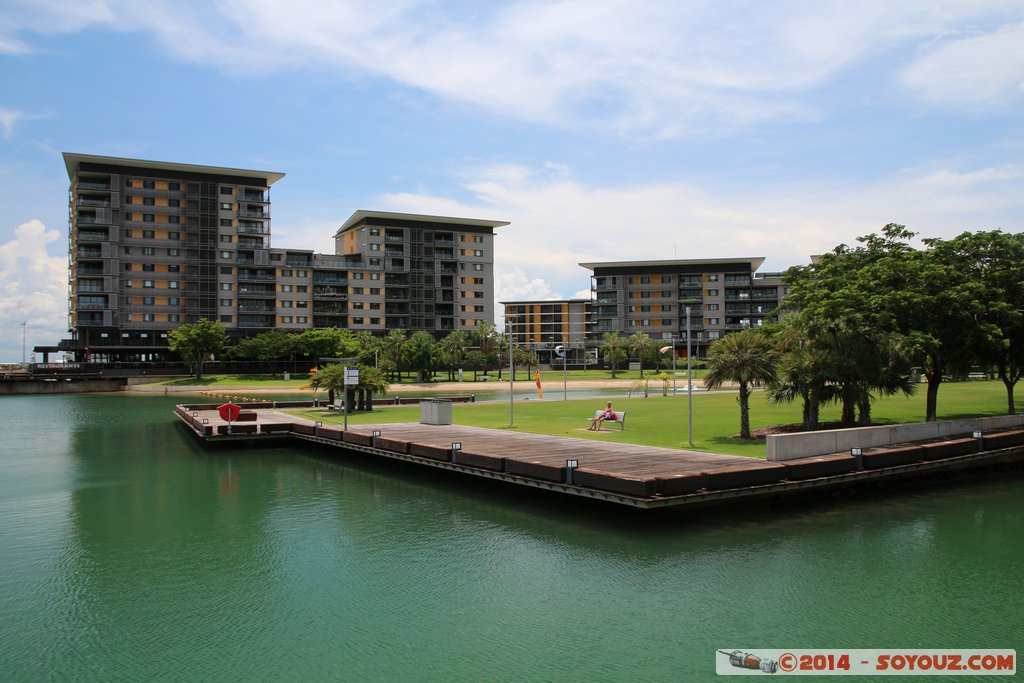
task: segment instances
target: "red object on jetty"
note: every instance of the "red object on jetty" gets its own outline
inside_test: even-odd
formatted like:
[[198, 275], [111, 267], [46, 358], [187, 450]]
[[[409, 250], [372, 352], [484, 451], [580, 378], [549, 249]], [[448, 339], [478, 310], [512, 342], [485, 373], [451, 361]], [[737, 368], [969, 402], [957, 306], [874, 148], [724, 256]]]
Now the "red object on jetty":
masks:
[[218, 411], [221, 418], [222, 419], [228, 422], [233, 422], [237, 419], [241, 411], [241, 407], [230, 402], [219, 406], [218, 407]]

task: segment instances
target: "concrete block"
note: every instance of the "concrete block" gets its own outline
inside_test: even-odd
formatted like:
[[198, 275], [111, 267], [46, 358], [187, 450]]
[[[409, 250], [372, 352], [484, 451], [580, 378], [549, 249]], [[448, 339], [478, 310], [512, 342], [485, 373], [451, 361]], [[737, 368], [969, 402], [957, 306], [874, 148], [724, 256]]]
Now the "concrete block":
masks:
[[793, 434], [769, 435], [766, 440], [766, 460], [771, 461], [780, 461], [829, 453], [833, 453], [837, 451], [835, 431], [820, 431]]
[[869, 448], [889, 445], [891, 436], [889, 426], [869, 426], [836, 430], [836, 452], [848, 452], [852, 447]]
[[981, 431], [999, 431], [1020, 429], [1024, 424], [1024, 415], [1006, 415], [1004, 416], [998, 416], [981, 418]]
[[922, 423], [916, 423], [900, 425], [894, 425], [887, 427], [890, 431], [890, 444], [939, 438], [939, 428], [937, 422], [924, 422]]

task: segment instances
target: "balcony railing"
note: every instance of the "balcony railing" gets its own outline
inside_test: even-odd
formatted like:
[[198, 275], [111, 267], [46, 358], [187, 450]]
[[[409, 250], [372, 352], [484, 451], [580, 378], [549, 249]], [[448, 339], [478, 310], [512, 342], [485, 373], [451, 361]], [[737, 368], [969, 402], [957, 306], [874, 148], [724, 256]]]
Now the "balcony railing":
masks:
[[108, 200], [102, 200], [79, 198], [77, 202], [78, 206], [99, 207], [110, 207], [112, 203]]
[[270, 219], [270, 211], [246, 210], [240, 210], [237, 215], [240, 217], [253, 218]]
[[101, 183], [84, 181], [80, 181], [76, 184], [78, 189], [95, 190], [104, 190], [108, 191], [111, 190], [111, 186], [106, 183]]

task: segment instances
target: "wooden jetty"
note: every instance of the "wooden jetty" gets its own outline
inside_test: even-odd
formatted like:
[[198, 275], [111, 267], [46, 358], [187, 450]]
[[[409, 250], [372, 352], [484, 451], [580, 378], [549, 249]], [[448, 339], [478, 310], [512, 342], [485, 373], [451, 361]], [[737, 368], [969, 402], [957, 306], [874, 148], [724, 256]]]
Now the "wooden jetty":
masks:
[[213, 404], [176, 405], [175, 414], [199, 438], [210, 443], [234, 441], [298, 440], [541, 489], [645, 509], [705, 505], [854, 485], [883, 479], [916, 476], [930, 472], [966, 469], [1024, 460], [1024, 430], [1003, 430], [976, 437], [960, 435], [920, 442], [864, 449], [860, 459], [847, 452], [826, 454], [773, 462], [745, 457], [636, 445], [622, 444], [448, 424], [395, 423], [363, 424], [343, 429], [298, 418], [262, 404], [241, 405], [247, 418], [227, 426]]

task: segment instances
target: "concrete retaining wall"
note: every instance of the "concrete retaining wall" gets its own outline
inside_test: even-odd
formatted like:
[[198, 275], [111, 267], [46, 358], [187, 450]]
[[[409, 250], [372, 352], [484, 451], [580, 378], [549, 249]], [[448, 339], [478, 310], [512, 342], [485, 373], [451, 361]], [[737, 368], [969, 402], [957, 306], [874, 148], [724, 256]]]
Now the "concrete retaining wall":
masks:
[[770, 461], [781, 461], [847, 451], [854, 447], [868, 448], [886, 446], [899, 443], [924, 440], [959, 434], [969, 434], [976, 430], [987, 432], [998, 430], [1020, 428], [1024, 423], [1024, 415], [1003, 416], [857, 428], [777, 435], [769, 435], [766, 440], [766, 459]]
[[101, 379], [73, 380], [62, 380], [51, 381], [43, 380], [25, 380], [0, 382], [0, 394], [53, 394], [91, 392], [114, 392], [122, 390], [124, 386], [124, 379]]

